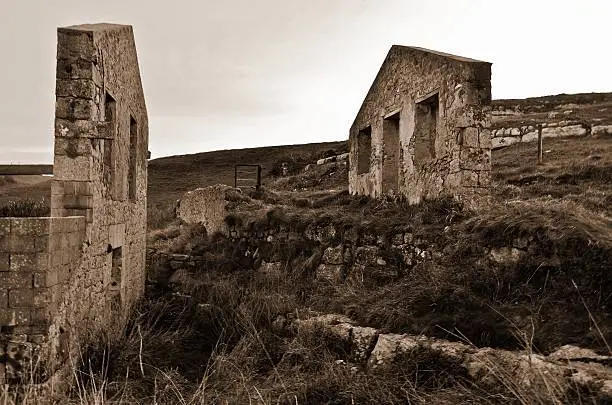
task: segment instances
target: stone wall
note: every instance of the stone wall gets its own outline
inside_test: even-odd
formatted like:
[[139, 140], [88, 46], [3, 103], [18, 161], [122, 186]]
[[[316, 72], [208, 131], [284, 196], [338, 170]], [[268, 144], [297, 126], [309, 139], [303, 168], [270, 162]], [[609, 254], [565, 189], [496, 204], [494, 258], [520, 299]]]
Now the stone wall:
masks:
[[226, 227], [224, 220], [228, 214], [226, 196], [228, 191], [234, 189], [226, 185], [219, 184], [210, 187], [200, 188], [186, 192], [179, 201], [176, 211], [177, 217], [182, 221], [189, 224], [202, 224], [210, 235], [219, 232], [224, 232]]
[[[30, 232], [23, 242], [30, 249], [30, 237], [34, 242], [35, 253], [47, 257], [46, 280], [39, 285], [52, 293], [43, 308], [29, 311], [45, 322], [36, 325], [36, 335], [46, 336], [37, 350], [44, 355], [41, 362], [48, 373], [77, 359], [84, 345], [103, 334], [112, 336], [119, 333], [132, 307], [144, 292], [145, 271], [148, 122], [132, 29], [129, 25], [94, 24], [58, 29], [55, 129], [54, 170], [52, 183], [51, 218], [25, 219], [9, 219], [10, 233], [6, 243], [14, 249], [23, 222]], [[15, 311], [7, 313], [16, 315], [0, 317], [2, 332], [0, 342], [22, 340], [19, 327], [23, 324]], [[38, 295], [29, 290], [29, 301], [42, 305]], [[0, 292], [0, 301], [6, 291], [11, 305], [11, 289]], [[49, 240], [45, 247], [36, 244]], [[7, 277], [15, 277], [12, 268]], [[18, 310], [9, 306], [8, 311]], [[12, 256], [9, 263], [14, 266]]]
[[[268, 224], [260, 224], [250, 227], [235, 227], [224, 232], [231, 235], [225, 239], [224, 260], [230, 261], [234, 260], [243, 270], [249, 268], [268, 273], [282, 273], [289, 263], [297, 258], [302, 260], [302, 265], [309, 266], [316, 279], [334, 284], [389, 280], [394, 280], [418, 264], [436, 257], [443, 249], [434, 242], [406, 226], [390, 233], [363, 231], [348, 226], [311, 224], [304, 227], [278, 224], [273, 220]], [[196, 253], [187, 254], [183, 253], [172, 254], [150, 251], [149, 257], [152, 270], [158, 276], [183, 270], [189, 272], [198, 272], [202, 269], [215, 268], [216, 264], [211, 262], [207, 251], [199, 251], [195, 248]]]
[[550, 96], [521, 99], [499, 100], [492, 100], [492, 147], [495, 149], [522, 142], [530, 142], [538, 140], [538, 126], [542, 125], [542, 138], [582, 136], [598, 136], [612, 134], [612, 93], [586, 93], [582, 94], [562, 94]]
[[[27, 369], [34, 349], [38, 349], [40, 344], [47, 342], [49, 327], [56, 314], [62, 296], [67, 292], [71, 276], [78, 268], [81, 257], [82, 244], [85, 240], [85, 217], [65, 217], [63, 218], [0, 218], [0, 324], [3, 328], [0, 343], [0, 382], [18, 380]], [[64, 349], [58, 346], [53, 349], [60, 352]]]
[[587, 136], [591, 135], [595, 136], [612, 134], [612, 125], [600, 124], [602, 125], [595, 125], [584, 122], [568, 120], [562, 120], [554, 122], [544, 122], [540, 124], [526, 124], [522, 125], [518, 124], [500, 124], [495, 128], [491, 130], [492, 136], [492, 149], [496, 149], [523, 142], [530, 142], [537, 141], [538, 137], [538, 125], [542, 125], [542, 139], [550, 138], [578, 136]]
[[349, 191], [354, 194], [366, 194], [374, 197], [386, 194], [402, 194], [412, 203], [417, 203], [423, 199], [434, 198], [445, 194], [463, 198], [486, 192], [490, 182], [491, 152], [491, 110], [490, 63], [440, 53], [417, 48], [392, 46], [357, 115], [349, 133], [350, 151]]

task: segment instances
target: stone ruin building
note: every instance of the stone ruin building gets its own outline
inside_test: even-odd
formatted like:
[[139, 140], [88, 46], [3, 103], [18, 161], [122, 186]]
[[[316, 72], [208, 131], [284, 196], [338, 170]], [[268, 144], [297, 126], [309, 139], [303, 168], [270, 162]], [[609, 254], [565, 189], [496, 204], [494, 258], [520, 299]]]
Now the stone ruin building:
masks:
[[0, 384], [18, 381], [36, 362], [41, 379], [45, 379], [76, 358], [81, 348], [102, 332], [111, 334], [120, 330], [136, 300], [143, 295], [145, 282], [145, 257], [148, 121], [132, 27], [123, 25], [96, 24], [58, 28], [54, 161], [52, 186], [51, 217], [37, 218], [0, 218]]
[[411, 204], [443, 195], [451, 195], [461, 200], [486, 192], [490, 182], [491, 158], [491, 81], [491, 67], [490, 63], [419, 48], [394, 45], [390, 50], [364, 101], [350, 130], [349, 187], [350, 194], [361, 194], [376, 197], [384, 195], [405, 196]]

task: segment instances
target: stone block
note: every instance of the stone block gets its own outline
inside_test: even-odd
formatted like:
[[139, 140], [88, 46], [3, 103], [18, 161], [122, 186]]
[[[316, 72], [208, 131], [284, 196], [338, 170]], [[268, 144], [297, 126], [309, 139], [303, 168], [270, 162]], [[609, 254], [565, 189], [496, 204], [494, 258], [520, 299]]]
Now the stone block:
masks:
[[479, 148], [479, 138], [478, 129], [474, 127], [465, 127], [462, 132], [462, 145], [466, 147], [473, 148]]
[[503, 136], [499, 137], [500, 136], [492, 138], [492, 149], [496, 149], [507, 146], [517, 143], [521, 141], [521, 137], [517, 137]]
[[90, 140], [86, 138], [79, 138], [57, 137], [54, 144], [54, 153], [56, 156], [60, 155], [64, 155], [69, 157], [74, 158], [78, 156], [90, 156], [92, 153], [92, 145]]
[[542, 136], [547, 138], [552, 137], [578, 136], [585, 136], [588, 130], [581, 125], [567, 125], [565, 126], [560, 126], [556, 128], [543, 128], [542, 132]]
[[592, 135], [598, 136], [599, 135], [603, 135], [612, 134], [612, 125], [593, 125], [591, 131]]
[[93, 34], [87, 31], [81, 31], [65, 30], [60, 28], [58, 31], [58, 37], [57, 58], [73, 59], [78, 59], [92, 62], [97, 60], [97, 52], [94, 45]]
[[455, 128], [479, 127], [488, 128], [491, 126], [491, 115], [484, 108], [476, 106], [465, 106], [456, 110]]
[[4, 288], [0, 288], [0, 309], [4, 309], [8, 308], [8, 289]]
[[72, 182], [75, 190], [75, 194], [79, 196], [93, 196], [93, 190], [92, 183], [88, 181], [80, 181], [76, 182]]
[[28, 288], [32, 287], [33, 283], [33, 278], [32, 273], [26, 272], [0, 272], [0, 286], [10, 289], [17, 288]]
[[54, 267], [45, 272], [37, 272], [32, 275], [32, 287], [37, 289], [44, 288], [52, 287], [58, 284], [60, 280], [59, 279], [58, 271], [59, 267]]
[[91, 100], [73, 98], [69, 97], [58, 97], [56, 100], [56, 117], [70, 120], [72, 119], [79, 120], [93, 120], [95, 117], [95, 113], [97, 110], [95, 103]]
[[93, 209], [89, 208], [85, 210], [85, 219], [86, 223], [92, 223], [93, 221], [94, 212]]
[[93, 81], [89, 79], [56, 79], [56, 96], [59, 97], [87, 99], [93, 100], [96, 93], [96, 87]]
[[482, 171], [478, 173], [478, 185], [482, 187], [486, 187], [490, 186], [492, 179], [491, 172], [489, 171]]
[[49, 218], [11, 218], [11, 234], [19, 236], [32, 236], [47, 235], [49, 232]]
[[53, 250], [50, 254], [50, 267], [51, 269], [55, 269], [61, 266], [62, 264], [62, 259], [61, 250], [62, 252], [61, 243], [62, 238], [58, 238], [57, 240], [60, 245], [60, 247], [56, 249]]
[[11, 232], [11, 220], [7, 218], [0, 218], [0, 237], [9, 235]]
[[450, 190], [455, 190], [461, 187], [463, 178], [460, 171], [458, 172], [451, 173], [446, 176], [445, 183], [445, 187]]
[[28, 325], [31, 321], [31, 315], [30, 310], [16, 309], [12, 309], [9, 308], [5, 309], [0, 309], [0, 325], [7, 326]]
[[469, 170], [463, 170], [461, 173], [461, 182], [462, 186], [469, 187], [474, 187], [478, 186], [478, 172], [473, 171]]
[[35, 251], [41, 253], [47, 252], [48, 251], [49, 243], [49, 239], [50, 239], [49, 235], [42, 235], [44, 236], [39, 236], [35, 237]]
[[92, 63], [86, 60], [82, 59], [73, 59], [57, 58], [57, 79], [93, 79], [93, 68]]
[[483, 149], [491, 149], [492, 147], [492, 143], [491, 139], [492, 135], [490, 130], [488, 129], [480, 129], [478, 134], [479, 140], [479, 147]]
[[460, 168], [463, 169], [478, 171], [485, 170], [490, 170], [491, 166], [490, 151], [477, 148], [466, 148], [461, 149]]
[[62, 196], [65, 194], [64, 187], [64, 183], [63, 181], [53, 180], [51, 183], [51, 193], [52, 199], [56, 196]]
[[10, 254], [8, 253], [0, 253], [0, 272], [9, 271], [10, 267]]
[[380, 250], [378, 247], [372, 246], [360, 246], [355, 251], [355, 262], [359, 264], [368, 265], [377, 265], [377, 259], [379, 258]]
[[523, 134], [521, 138], [521, 142], [530, 142], [537, 141], [538, 139], [538, 132], [536, 131], [530, 131], [532, 132], [527, 132]]
[[29, 288], [27, 289], [11, 289], [9, 292], [9, 308], [42, 308], [47, 306], [50, 301], [47, 289], [43, 288]]
[[91, 158], [87, 156], [80, 156], [73, 158], [66, 156], [55, 156], [54, 163], [54, 177], [59, 180], [85, 181], [89, 181], [91, 177]]
[[73, 119], [73, 120], [56, 117], [55, 122], [55, 137], [58, 138], [62, 137], [73, 138], [102, 139], [114, 139], [114, 130], [108, 122], [90, 120], [80, 119]]
[[49, 263], [49, 257], [48, 253], [11, 253], [10, 256], [10, 271], [27, 272], [31, 272], [35, 271], [42, 272], [47, 270]]
[[36, 236], [23, 236], [11, 235], [7, 237], [0, 238], [0, 252], [21, 253], [33, 253], [37, 252], [35, 242]]
[[323, 255], [323, 262], [327, 264], [335, 264], [335, 265], [343, 263], [343, 248], [341, 245], [334, 248], [328, 247], [325, 251]]

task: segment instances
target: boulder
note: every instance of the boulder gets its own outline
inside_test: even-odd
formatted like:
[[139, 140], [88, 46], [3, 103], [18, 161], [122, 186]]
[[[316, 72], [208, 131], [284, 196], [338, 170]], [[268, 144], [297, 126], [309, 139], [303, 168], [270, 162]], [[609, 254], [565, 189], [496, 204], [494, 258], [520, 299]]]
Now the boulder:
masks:
[[228, 232], [224, 220], [228, 213], [226, 197], [229, 190], [234, 190], [230, 186], [219, 184], [209, 187], [196, 189], [185, 193], [178, 203], [176, 212], [179, 219], [188, 224], [202, 224], [209, 235], [218, 232]]

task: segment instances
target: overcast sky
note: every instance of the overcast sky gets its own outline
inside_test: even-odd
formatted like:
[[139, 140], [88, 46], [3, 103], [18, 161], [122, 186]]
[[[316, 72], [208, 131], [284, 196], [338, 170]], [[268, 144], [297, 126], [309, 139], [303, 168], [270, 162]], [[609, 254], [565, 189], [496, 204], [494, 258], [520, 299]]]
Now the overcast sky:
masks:
[[56, 27], [93, 22], [113, 22], [133, 25], [149, 115], [150, 129], [150, 149], [154, 157], [221, 149], [340, 140], [348, 138], [348, 129], [391, 44], [419, 46], [492, 62], [492, 89], [494, 98], [514, 98], [563, 93], [612, 91], [611, 17], [612, 1], [608, 0], [335, 0], [164, 0], [0, 0], [0, 163], [51, 163], [52, 155], [56, 41]]

